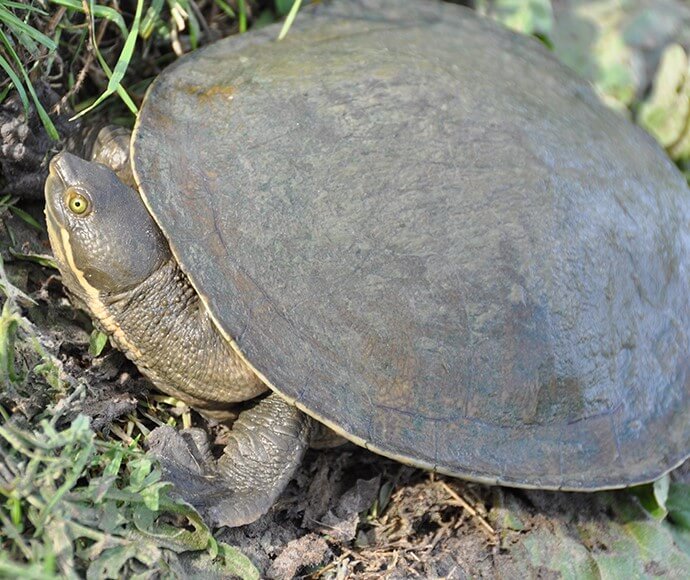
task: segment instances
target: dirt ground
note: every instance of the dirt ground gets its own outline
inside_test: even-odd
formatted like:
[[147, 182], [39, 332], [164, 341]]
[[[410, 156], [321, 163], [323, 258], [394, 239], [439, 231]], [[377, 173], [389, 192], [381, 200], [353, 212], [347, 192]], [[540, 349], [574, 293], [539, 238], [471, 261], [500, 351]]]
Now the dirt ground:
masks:
[[[686, 463], [671, 475], [668, 505], [661, 516], [650, 508], [647, 499], [652, 489], [584, 494], [516, 490], [473, 484], [407, 467], [350, 444], [331, 450], [310, 451], [301, 469], [272, 510], [256, 523], [236, 529], [217, 529], [215, 537], [242, 550], [265, 578], [517, 578], [521, 577], [552, 578], [687, 577], [690, 572], [690, 535], [688, 531], [690, 468]], [[153, 391], [131, 363], [108, 346], [97, 358], [88, 353], [92, 326], [87, 316], [70, 305], [56, 271], [37, 262], [37, 256], [50, 254], [47, 236], [3, 205], [0, 215], [0, 250], [9, 280], [36, 302], [22, 302], [22, 313], [32, 324], [44, 347], [60, 361], [60, 377], [73, 388], [87, 384], [81, 396], [69, 401], [65, 421], [83, 412], [91, 418], [93, 427], [104, 437], [118, 436], [132, 414], [147, 407]], [[47, 404], [55, 402], [57, 395], [44, 376], [30, 375], [21, 393], [8, 384], [0, 399], [19, 424], [28, 424]], [[21, 191], [36, 192], [35, 160], [29, 159], [5, 180], [12, 179]], [[213, 577], [206, 561], [192, 556], [180, 558], [189, 576]], [[22, 116], [18, 107], [5, 106], [0, 113], [0, 126], [7, 127]], [[29, 148], [46, 149], [35, 120], [28, 126]], [[41, 222], [43, 204], [26, 196], [21, 207]], [[37, 354], [22, 344], [14, 356], [30, 369]], [[223, 431], [213, 430], [221, 440]], [[204, 424], [195, 414], [194, 422]]]

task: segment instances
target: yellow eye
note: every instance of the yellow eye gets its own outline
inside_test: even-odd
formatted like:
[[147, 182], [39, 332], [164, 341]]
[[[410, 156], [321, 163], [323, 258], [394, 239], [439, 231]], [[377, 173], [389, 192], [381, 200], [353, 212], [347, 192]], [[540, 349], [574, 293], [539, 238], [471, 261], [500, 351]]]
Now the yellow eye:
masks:
[[89, 208], [89, 201], [85, 196], [73, 189], [68, 191], [68, 195], [67, 200], [70, 211], [77, 215], [83, 215]]

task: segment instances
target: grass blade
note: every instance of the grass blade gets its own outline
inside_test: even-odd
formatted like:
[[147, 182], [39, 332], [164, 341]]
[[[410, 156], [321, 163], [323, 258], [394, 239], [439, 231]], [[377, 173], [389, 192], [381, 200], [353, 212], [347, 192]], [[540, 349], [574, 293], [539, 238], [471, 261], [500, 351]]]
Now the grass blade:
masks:
[[301, 0], [295, 0], [288, 14], [279, 34], [278, 39], [279, 41], [284, 39], [292, 25], [294, 21], [299, 10], [301, 4]]
[[43, 228], [39, 222], [32, 216], [24, 210], [14, 205], [10, 205], [9, 210], [15, 215], [21, 219], [30, 226], [37, 230], [42, 232]]
[[159, 19], [160, 12], [163, 5], [163, 0], [152, 0], [151, 4], [148, 9], [140, 27], [140, 36], [145, 40], [149, 38], [153, 32], [156, 24]]
[[[106, 89], [94, 102], [72, 118], [72, 120], [82, 116], [92, 110], [116, 91], [123, 101], [134, 115], [138, 114], [138, 109], [124, 88], [120, 83], [128, 67], [133, 54], [140, 27], [141, 19], [143, 8], [143, 0], [138, 0], [134, 20], [131, 28], [127, 34], [124, 46], [113, 71], [109, 67], [98, 50], [94, 48], [98, 59], [104, 71], [109, 78], [108, 85]], [[94, 28], [93, 13], [90, 13], [92, 34]], [[94, 39], [94, 47], [98, 46]]]
[[49, 14], [47, 12], [35, 6], [24, 4], [10, 0], [2, 0], [1, 5], [7, 8], [13, 8], [22, 10], [26, 10], [28, 12], [32, 12], [43, 16], [47, 16]]
[[242, 33], [246, 32], [247, 28], [247, 14], [245, 0], [238, 0], [239, 22], [238, 21], [239, 27], [239, 32]]
[[[123, 17], [119, 12], [111, 7], [96, 4], [90, 7], [94, 16], [98, 18], [102, 18], [113, 22], [125, 37], [128, 33]], [[72, 9], [81, 13], [85, 13], [83, 5], [80, 0], [50, 0], [51, 3]]]
[[25, 111], [28, 111], [29, 103], [28, 98], [25, 90], [21, 83], [19, 78], [5, 58], [0, 54], [0, 67], [3, 68], [9, 77], [17, 91]]
[[[41, 32], [29, 25], [25, 23], [1, 4], [0, 5], [0, 22], [2, 22], [19, 37], [23, 34], [52, 51], [56, 50], [57, 46], [53, 40]], [[28, 45], [27, 47], [30, 51], [35, 54], [35, 46], [33, 52]]]
[[60, 138], [57, 130], [37, 96], [34, 88], [28, 75], [11, 43], [1, 29], [0, 31], [0, 42], [3, 44], [10, 55], [19, 66], [26, 88], [30, 94], [38, 115], [46, 131], [51, 139], [56, 141]]
[[232, 19], [238, 18], [235, 12], [228, 4], [225, 0], [214, 0], [215, 3], [226, 15]]

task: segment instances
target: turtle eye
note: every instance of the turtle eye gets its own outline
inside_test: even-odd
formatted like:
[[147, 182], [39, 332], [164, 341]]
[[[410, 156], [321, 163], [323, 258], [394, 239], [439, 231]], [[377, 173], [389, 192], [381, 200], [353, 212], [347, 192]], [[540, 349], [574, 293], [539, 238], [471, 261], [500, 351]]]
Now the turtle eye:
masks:
[[88, 198], [73, 188], [69, 188], [67, 191], [67, 205], [71, 212], [80, 216], [85, 214], [89, 208], [90, 204]]

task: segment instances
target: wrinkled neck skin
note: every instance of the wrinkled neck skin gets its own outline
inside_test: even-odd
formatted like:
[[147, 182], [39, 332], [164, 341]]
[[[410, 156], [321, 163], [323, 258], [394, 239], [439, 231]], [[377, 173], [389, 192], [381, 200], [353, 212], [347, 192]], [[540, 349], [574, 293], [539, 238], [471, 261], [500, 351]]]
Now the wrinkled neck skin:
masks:
[[99, 303], [87, 304], [102, 328], [114, 342], [160, 390], [181, 400], [215, 418], [222, 418], [229, 404], [248, 400], [266, 391], [266, 387], [247, 366], [217, 330], [197, 294], [172, 257], [140, 285], [120, 294], [99, 293]]
[[[57, 155], [51, 160], [49, 177], [46, 181], [46, 220], [51, 243], [64, 283], [80, 305], [90, 312], [96, 323], [160, 390], [186, 402], [210, 416], [221, 419], [229, 414], [228, 404], [248, 400], [266, 391], [266, 387], [223, 337], [188, 279], [179, 267], [164, 237], [148, 212], [135, 188], [126, 182], [129, 174], [127, 152], [123, 150], [129, 134], [107, 132], [103, 145], [94, 154], [94, 158], [109, 163], [86, 161], [66, 152]], [[75, 214], [70, 208], [69, 200], [77, 193], [88, 210]]]

